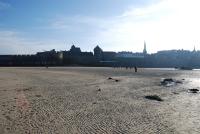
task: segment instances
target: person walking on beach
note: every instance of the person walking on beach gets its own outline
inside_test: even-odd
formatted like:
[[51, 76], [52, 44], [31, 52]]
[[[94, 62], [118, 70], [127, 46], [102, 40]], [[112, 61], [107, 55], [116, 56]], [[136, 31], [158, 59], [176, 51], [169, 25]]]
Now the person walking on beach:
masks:
[[135, 68], [135, 72], [137, 72], [137, 67], [135, 65], [134, 70]]

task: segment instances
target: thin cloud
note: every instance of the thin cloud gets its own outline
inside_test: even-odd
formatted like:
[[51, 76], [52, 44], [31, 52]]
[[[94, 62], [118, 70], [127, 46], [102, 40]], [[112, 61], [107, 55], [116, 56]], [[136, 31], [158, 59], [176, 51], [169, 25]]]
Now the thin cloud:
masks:
[[0, 31], [0, 50], [0, 54], [35, 54], [36, 52], [48, 50], [56, 48], [59, 50], [63, 49], [64, 47], [62, 49], [62, 42], [56, 40], [48, 39], [50, 40], [45, 40], [37, 41], [39, 40], [30, 39], [22, 37], [20, 33], [15, 31]]
[[97, 30], [106, 28], [114, 22], [109, 18], [101, 18], [90, 16], [85, 16], [77, 15], [75, 16], [67, 16], [58, 17], [53, 20], [50, 21], [49, 27], [50, 29], [61, 30], [67, 30], [78, 31], [84, 29], [97, 29]]

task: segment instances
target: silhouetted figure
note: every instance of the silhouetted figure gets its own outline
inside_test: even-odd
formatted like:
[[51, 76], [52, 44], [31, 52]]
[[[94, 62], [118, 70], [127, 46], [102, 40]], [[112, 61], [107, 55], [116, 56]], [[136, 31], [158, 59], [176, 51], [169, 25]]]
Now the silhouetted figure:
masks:
[[135, 72], [137, 72], [137, 67], [135, 65], [134, 70], [135, 68]]

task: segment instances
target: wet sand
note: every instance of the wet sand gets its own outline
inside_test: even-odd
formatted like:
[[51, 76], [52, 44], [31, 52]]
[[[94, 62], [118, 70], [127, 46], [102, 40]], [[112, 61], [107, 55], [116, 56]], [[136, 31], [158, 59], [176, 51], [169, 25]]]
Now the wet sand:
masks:
[[[196, 88], [200, 89], [200, 71], [186, 71], [162, 69], [139, 69], [137, 74], [133, 70], [106, 68], [86, 68], [78, 67], [72, 68], [68, 67], [56, 68], [36, 68], [0, 68], [0, 134], [40, 133], [77, 134], [114, 134], [153, 133], [178, 133], [183, 134], [194, 133], [200, 133], [200, 94], [187, 93], [187, 89], [192, 88]], [[169, 87], [161, 86], [159, 81], [163, 78], [174, 78], [184, 83]], [[157, 95], [163, 99], [163, 101], [149, 100], [144, 97], [148, 95]], [[107, 79], [111, 77], [114, 79]]]

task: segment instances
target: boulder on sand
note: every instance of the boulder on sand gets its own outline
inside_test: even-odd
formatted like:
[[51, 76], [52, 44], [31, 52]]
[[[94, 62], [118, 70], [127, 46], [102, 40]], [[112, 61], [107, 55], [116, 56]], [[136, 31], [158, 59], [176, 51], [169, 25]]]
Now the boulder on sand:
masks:
[[161, 83], [161, 85], [167, 86], [171, 86], [175, 84], [175, 81], [171, 78], [167, 78], [163, 79], [160, 83]]
[[144, 97], [146, 98], [146, 99], [159, 101], [163, 101], [163, 99], [162, 99], [157, 95], [149, 95]]
[[198, 93], [200, 91], [197, 89], [189, 89], [188, 92], [193, 93]]
[[162, 79], [160, 83], [162, 84], [160, 85], [167, 86], [172, 86], [176, 84], [181, 84], [184, 82], [180, 80], [176, 80], [171, 78], [165, 78], [163, 79]]

